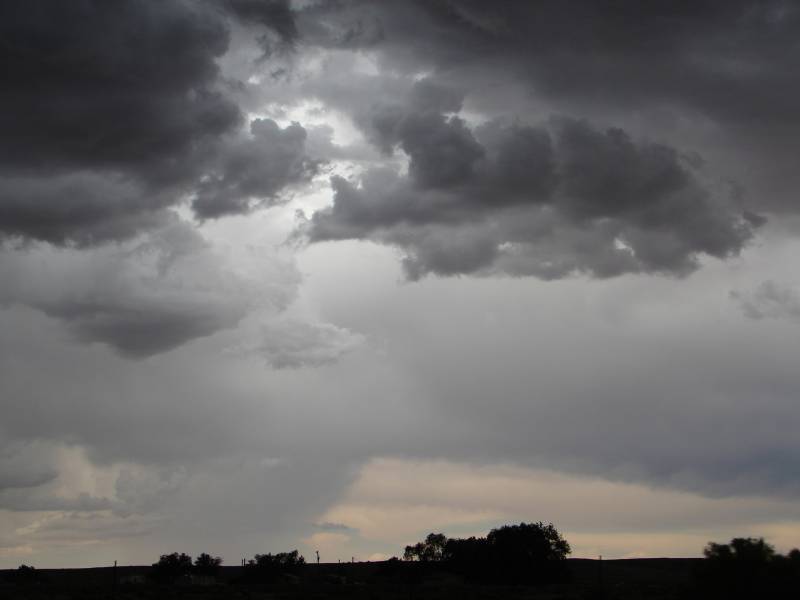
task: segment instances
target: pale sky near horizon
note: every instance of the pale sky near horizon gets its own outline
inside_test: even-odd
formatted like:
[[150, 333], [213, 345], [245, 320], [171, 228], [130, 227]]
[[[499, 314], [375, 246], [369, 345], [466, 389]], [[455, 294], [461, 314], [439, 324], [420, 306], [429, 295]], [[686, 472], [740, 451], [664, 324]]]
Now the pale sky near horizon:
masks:
[[580, 557], [700, 556], [706, 542], [761, 535], [783, 552], [800, 545], [800, 309], [799, 120], [800, 7], [790, 2], [582, 2], [171, 0], [167, 2], [30, 0], [0, 4], [0, 33], [7, 66], [0, 75], [0, 568], [150, 564], [165, 552], [214, 553], [232, 565], [255, 554], [292, 550], [326, 561], [387, 558], [434, 530], [452, 536], [481, 535], [504, 523], [553, 521]]

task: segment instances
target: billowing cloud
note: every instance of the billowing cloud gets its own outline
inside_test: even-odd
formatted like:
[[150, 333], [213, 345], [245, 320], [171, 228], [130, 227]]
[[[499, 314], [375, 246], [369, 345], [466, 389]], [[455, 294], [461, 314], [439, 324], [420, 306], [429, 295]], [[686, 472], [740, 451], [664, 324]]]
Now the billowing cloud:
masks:
[[430, 272], [443, 275], [504, 273], [554, 279], [577, 273], [605, 277], [634, 272], [650, 272], [680, 275], [693, 271], [701, 254], [722, 258], [739, 253], [762, 219], [738, 208], [730, 198], [716, 196], [704, 186], [692, 163], [672, 147], [648, 141], [636, 142], [620, 128], [598, 130], [586, 122], [560, 118], [543, 127], [493, 121], [471, 130], [462, 119], [433, 112], [404, 113], [390, 108], [374, 117], [374, 129], [388, 149], [398, 144], [409, 157], [407, 178], [387, 170], [368, 171], [359, 186], [339, 177], [333, 180], [334, 206], [315, 213], [307, 226], [310, 240], [367, 239], [400, 247], [405, 252], [404, 265], [409, 276], [415, 279]]
[[[394, 88], [399, 74], [415, 78], [424, 73], [438, 83], [467, 91], [466, 107], [481, 114], [525, 116], [543, 112], [585, 116], [652, 131], [692, 149], [710, 150], [753, 201], [774, 211], [796, 211], [795, 191], [800, 183], [794, 164], [794, 144], [799, 132], [793, 115], [800, 93], [794, 73], [798, 55], [795, 41], [800, 27], [800, 10], [781, 0], [756, 3], [745, 0], [726, 3], [701, 2], [669, 7], [650, 3], [577, 1], [562, 6], [551, 3], [516, 3], [512, 6], [476, 1], [433, 0], [396, 3], [311, 3], [297, 13], [299, 35], [332, 54], [358, 51], [371, 57], [378, 77], [353, 77], [350, 94], [374, 98], [379, 78]], [[334, 101], [346, 92], [348, 86], [331, 83], [318, 92]], [[363, 101], [353, 100], [351, 107], [357, 113]], [[372, 78], [369, 86], [358, 84]]]
[[242, 210], [254, 196], [273, 197], [283, 185], [301, 180], [309, 168], [302, 157], [304, 132], [300, 125], [274, 131], [263, 120], [252, 123], [253, 140], [235, 141], [244, 117], [232, 94], [234, 85], [221, 74], [217, 61], [229, 50], [232, 22], [241, 20], [266, 42], [271, 35], [275, 48], [290, 45], [296, 31], [286, 2], [255, 3], [236, 1], [207, 2], [184, 0], [156, 5], [125, 2], [113, 5], [93, 1], [77, 3], [44, 2], [0, 9], [0, 30], [11, 65], [1, 75], [0, 121], [4, 134], [0, 144], [0, 236], [83, 246], [131, 237], [161, 222], [165, 207], [179, 203], [185, 195], [197, 194], [195, 205], [201, 217], [214, 217]]

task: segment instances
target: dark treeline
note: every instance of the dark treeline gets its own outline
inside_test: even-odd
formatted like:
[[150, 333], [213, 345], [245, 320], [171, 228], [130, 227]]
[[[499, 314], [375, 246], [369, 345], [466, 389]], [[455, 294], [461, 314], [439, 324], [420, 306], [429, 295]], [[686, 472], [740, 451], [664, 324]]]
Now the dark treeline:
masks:
[[[553, 525], [540, 523], [508, 525], [492, 530], [486, 537], [448, 538], [443, 533], [431, 533], [423, 541], [405, 547], [404, 557], [405, 561], [416, 561], [459, 574], [467, 581], [486, 583], [521, 584], [543, 584], [569, 581], [570, 572], [565, 559], [571, 550], [569, 544]], [[705, 557], [691, 573], [689, 586], [685, 591], [687, 597], [731, 599], [768, 597], [775, 598], [796, 596], [800, 588], [800, 550], [794, 549], [785, 555], [780, 554], [762, 538], [735, 538], [726, 544], [710, 542], [703, 551]]]
[[[195, 578], [213, 578], [219, 575], [223, 560], [219, 557], [214, 557], [206, 553], [202, 553], [192, 562], [192, 557], [184, 553], [176, 553], [162, 555], [157, 563], [152, 564], [151, 578], [160, 583], [175, 583], [183, 580]], [[257, 554], [244, 565], [243, 573], [241, 579], [245, 582], [267, 583], [281, 577], [296, 577], [305, 563], [305, 558], [296, 550], [289, 552]]]
[[[298, 551], [259, 554], [235, 567], [223, 567], [221, 558], [203, 552], [194, 559], [190, 555], [176, 552], [162, 555], [151, 567], [124, 567], [119, 578], [115, 569], [93, 575], [116, 591], [118, 584], [136, 597], [160, 597], [170, 585], [170, 594], [179, 593], [178, 586], [212, 585], [218, 594], [228, 594], [228, 585], [267, 586], [291, 597], [313, 592], [321, 598], [343, 593], [341, 586], [352, 586], [352, 590], [371, 597], [404, 598], [419, 591], [437, 589], [440, 598], [479, 594], [475, 597], [547, 597], [580, 598], [599, 597], [624, 600], [643, 597], [705, 599], [794, 598], [800, 587], [800, 550], [794, 549], [783, 556], [761, 538], [735, 538], [728, 543], [711, 542], [705, 547], [703, 559], [665, 559], [594, 561], [582, 559], [567, 561], [571, 546], [553, 525], [540, 522], [506, 525], [490, 531], [485, 537], [449, 538], [444, 533], [431, 533], [420, 542], [405, 547], [402, 561], [397, 558], [382, 562], [309, 565]], [[65, 576], [56, 570], [39, 570], [24, 564], [16, 570], [0, 574], [0, 597], [4, 597], [4, 584], [16, 586], [5, 597], [17, 597], [16, 590], [41, 590], [36, 600], [60, 589]]]

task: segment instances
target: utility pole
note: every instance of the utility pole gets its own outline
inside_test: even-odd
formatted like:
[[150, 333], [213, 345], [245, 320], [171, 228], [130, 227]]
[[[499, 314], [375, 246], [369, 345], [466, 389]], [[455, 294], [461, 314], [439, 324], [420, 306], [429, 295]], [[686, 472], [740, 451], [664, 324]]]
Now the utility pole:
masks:
[[316, 562], [319, 566], [320, 562], [320, 557], [319, 550], [316, 550]]

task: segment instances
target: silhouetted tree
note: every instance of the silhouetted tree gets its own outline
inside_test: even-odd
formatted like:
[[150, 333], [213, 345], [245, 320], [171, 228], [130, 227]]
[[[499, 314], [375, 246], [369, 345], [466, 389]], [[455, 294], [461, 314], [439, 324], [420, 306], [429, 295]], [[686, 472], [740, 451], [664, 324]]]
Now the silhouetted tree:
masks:
[[566, 572], [564, 561], [572, 549], [552, 523], [546, 525], [539, 521], [538, 523], [508, 525], [492, 530], [488, 535], [489, 553], [495, 569], [504, 579], [515, 581], [551, 581], [563, 578]]
[[431, 534], [423, 541], [405, 548], [404, 559], [432, 563], [442, 562], [449, 568], [472, 579], [517, 582], [545, 582], [563, 579], [567, 573], [565, 559], [571, 551], [569, 544], [551, 523], [547, 525], [540, 523], [508, 525], [492, 530], [486, 538], [449, 539], [443, 534]]
[[214, 557], [206, 553], [202, 553], [194, 560], [194, 572], [199, 575], [208, 576], [214, 576], [218, 574], [223, 561], [221, 557]]
[[444, 559], [445, 547], [448, 541], [447, 537], [441, 533], [430, 533], [425, 540], [414, 545], [405, 546], [404, 556], [404, 560], [408, 561], [433, 562], [441, 561]]
[[733, 538], [729, 544], [718, 544], [711, 541], [704, 550], [704, 557], [715, 563], [727, 563], [734, 561], [740, 567], [747, 565], [766, 565], [775, 555], [774, 547], [766, 543], [763, 538]]
[[176, 553], [162, 555], [157, 563], [153, 563], [153, 578], [157, 581], [165, 583], [172, 583], [180, 578], [188, 576], [192, 570], [192, 557], [186, 554], [174, 552]]

